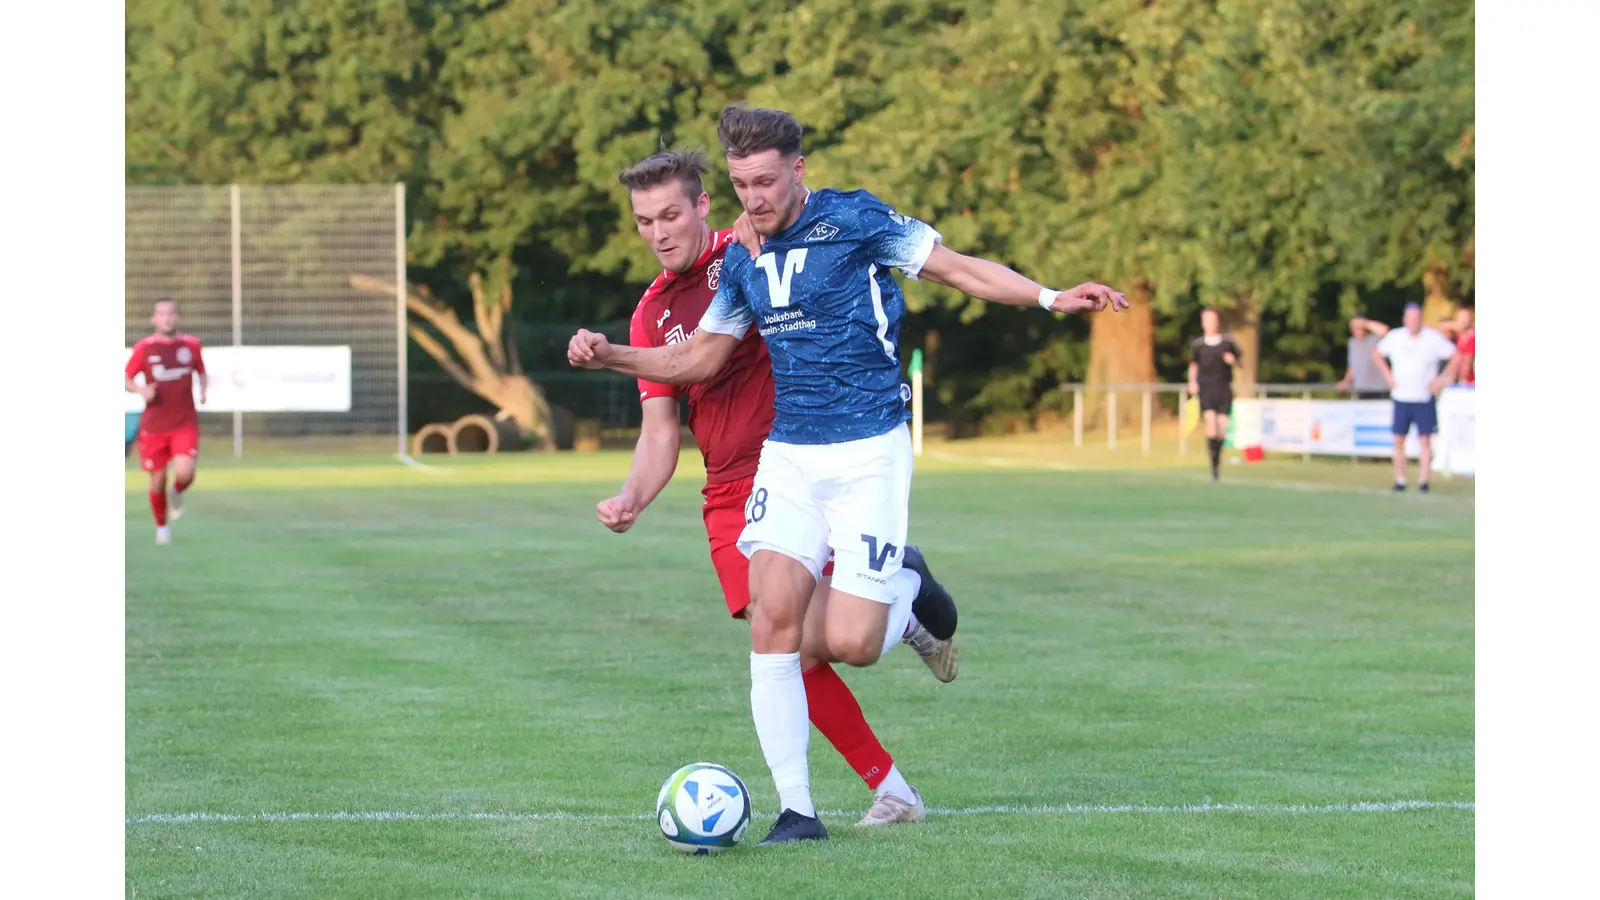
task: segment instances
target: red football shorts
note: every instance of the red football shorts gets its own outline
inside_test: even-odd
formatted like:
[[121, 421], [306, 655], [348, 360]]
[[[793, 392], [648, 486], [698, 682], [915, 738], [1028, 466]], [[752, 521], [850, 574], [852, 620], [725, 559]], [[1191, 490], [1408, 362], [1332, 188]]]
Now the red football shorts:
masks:
[[[737, 545], [746, 523], [745, 507], [753, 488], [754, 476], [742, 479], [706, 485], [702, 492], [705, 499], [703, 514], [710, 547], [710, 554], [730, 615], [741, 618], [750, 603], [749, 580], [749, 562]], [[832, 576], [833, 564], [831, 557], [823, 569], [823, 576]]]
[[138, 442], [142, 467], [146, 471], [152, 472], [165, 469], [174, 457], [183, 456], [194, 458], [198, 456], [199, 432], [197, 426], [189, 426], [165, 433], [149, 433], [141, 430], [138, 436]]

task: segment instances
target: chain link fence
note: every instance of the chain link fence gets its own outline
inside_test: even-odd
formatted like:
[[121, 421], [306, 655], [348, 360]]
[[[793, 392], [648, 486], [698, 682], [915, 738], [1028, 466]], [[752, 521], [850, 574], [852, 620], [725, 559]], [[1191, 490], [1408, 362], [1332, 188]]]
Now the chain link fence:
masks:
[[364, 276], [393, 284], [404, 282], [403, 185], [270, 185], [126, 187], [125, 346], [149, 334], [152, 303], [159, 297], [171, 297], [181, 306], [182, 330], [199, 338], [206, 349], [211, 382], [297, 377], [267, 365], [228, 363], [244, 357], [211, 351], [227, 347], [278, 348], [348, 348], [348, 409], [339, 411], [283, 410], [202, 413], [201, 431], [212, 438], [232, 434], [236, 453], [255, 442], [318, 439], [363, 439], [387, 449], [405, 432], [405, 373], [399, 298], [352, 289], [351, 277]]

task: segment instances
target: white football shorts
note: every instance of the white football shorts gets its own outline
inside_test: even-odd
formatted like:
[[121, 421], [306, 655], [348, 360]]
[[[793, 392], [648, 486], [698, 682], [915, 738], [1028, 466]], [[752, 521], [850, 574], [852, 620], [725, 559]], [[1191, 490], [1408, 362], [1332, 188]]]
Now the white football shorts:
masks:
[[745, 513], [746, 523], [737, 546], [748, 557], [765, 548], [801, 561], [815, 578], [819, 578], [831, 550], [834, 556], [833, 587], [886, 605], [893, 602], [889, 579], [901, 568], [903, 547], [907, 536], [913, 460], [909, 429], [903, 424], [882, 435], [838, 444], [804, 445], [765, 441]]

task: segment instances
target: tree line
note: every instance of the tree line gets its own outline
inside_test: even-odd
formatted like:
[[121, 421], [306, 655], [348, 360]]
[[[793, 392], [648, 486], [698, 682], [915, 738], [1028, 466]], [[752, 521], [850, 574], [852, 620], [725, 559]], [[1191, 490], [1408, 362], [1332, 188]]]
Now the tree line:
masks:
[[[1136, 301], [1133, 312], [1074, 321], [987, 306], [938, 286], [908, 281], [904, 347], [925, 347], [936, 401], [951, 418], [1029, 414], [1059, 382], [1123, 383], [1178, 379], [1203, 306], [1215, 307], [1244, 347], [1246, 381], [1335, 381], [1341, 372], [1346, 318], [1359, 312], [1394, 321], [1406, 300], [1423, 300], [1430, 323], [1473, 298], [1473, 5], [1465, 0], [998, 0], [980, 3], [927, 0], [745, 0], [566, 2], [559, 0], [133, 0], [126, 11], [126, 147], [128, 183], [406, 182], [410, 270], [425, 303], [451, 309], [486, 344], [533, 370], [560, 365], [552, 334], [574, 323], [622, 323], [658, 266], [635, 234], [617, 171], [664, 146], [715, 146], [716, 114], [734, 101], [789, 110], [806, 126], [809, 184], [868, 188], [903, 212], [932, 222], [952, 248], [1000, 260], [1042, 282], [1064, 287], [1090, 279], [1118, 285]], [[738, 205], [722, 172], [711, 178], [714, 223], [731, 223]]]

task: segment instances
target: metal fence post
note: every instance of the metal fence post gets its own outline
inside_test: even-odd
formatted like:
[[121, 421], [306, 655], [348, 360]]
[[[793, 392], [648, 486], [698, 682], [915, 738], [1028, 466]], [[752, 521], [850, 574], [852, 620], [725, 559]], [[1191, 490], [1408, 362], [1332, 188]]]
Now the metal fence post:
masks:
[[1113, 388], [1108, 391], [1108, 449], [1116, 450], [1117, 430], [1117, 391]]
[[1142, 450], [1143, 455], [1149, 455], [1151, 448], [1152, 405], [1153, 393], [1147, 386], [1142, 395], [1141, 424], [1142, 432], [1141, 436]]
[[1187, 434], [1189, 427], [1187, 410], [1188, 406], [1188, 392], [1186, 386], [1179, 389], [1178, 442], [1178, 451], [1180, 456], [1187, 456]]
[[1074, 388], [1074, 449], [1081, 449], [1083, 445], [1084, 415], [1084, 391], [1082, 387]]
[[1305, 403], [1305, 443], [1302, 457], [1304, 462], [1310, 463], [1311, 459], [1311, 446], [1313, 437], [1312, 400], [1312, 393], [1308, 390], [1303, 393], [1303, 399]]
[[[242, 245], [241, 222], [241, 193], [239, 184], [231, 184], [230, 189], [231, 217], [232, 320], [232, 340], [235, 347], [242, 346]], [[234, 410], [233, 415], [233, 432], [234, 454], [236, 458], [242, 457], [243, 447], [243, 430], [242, 411]]]
[[407, 456], [408, 409], [407, 312], [406, 306], [407, 282], [405, 185], [398, 181], [395, 185], [395, 218], [394, 222], [396, 246], [396, 311], [398, 454], [403, 458]]

